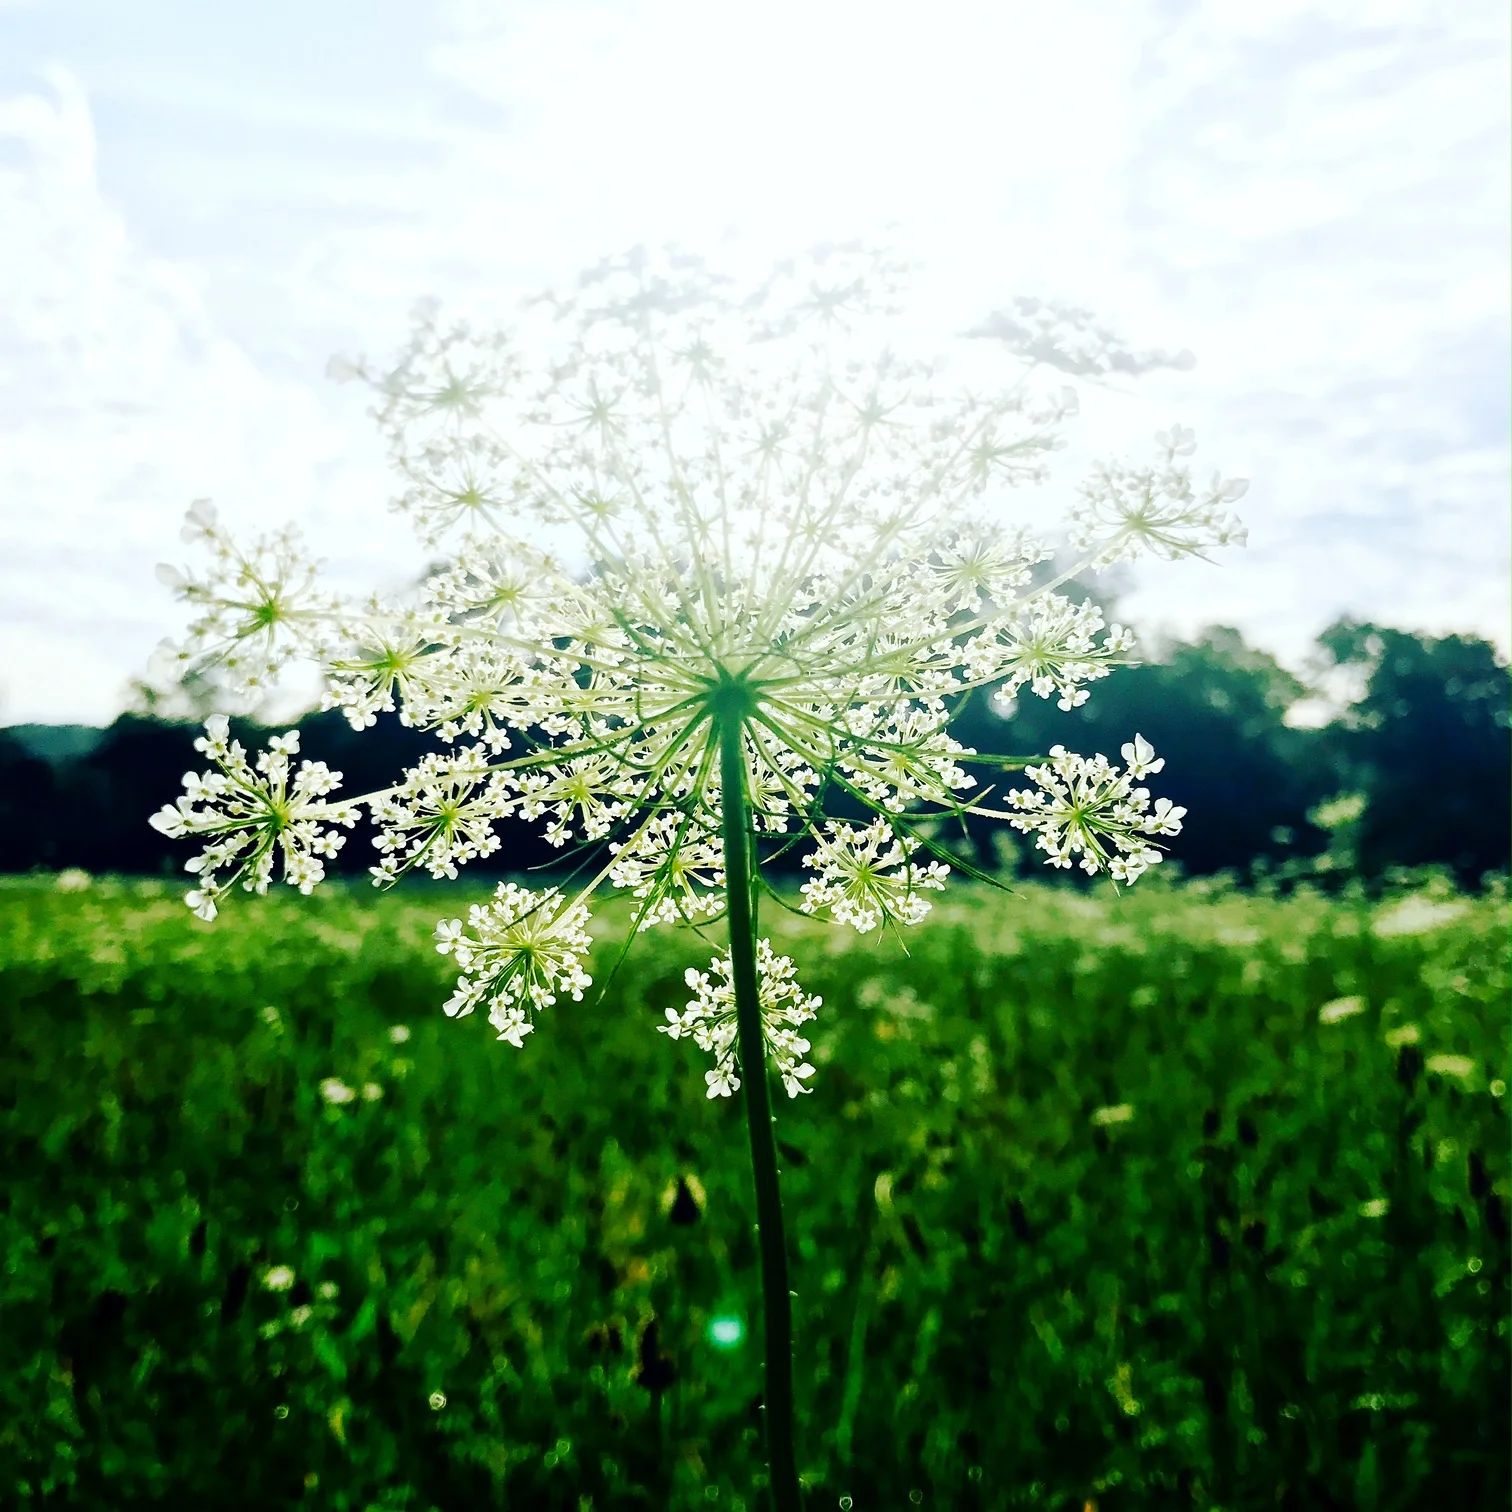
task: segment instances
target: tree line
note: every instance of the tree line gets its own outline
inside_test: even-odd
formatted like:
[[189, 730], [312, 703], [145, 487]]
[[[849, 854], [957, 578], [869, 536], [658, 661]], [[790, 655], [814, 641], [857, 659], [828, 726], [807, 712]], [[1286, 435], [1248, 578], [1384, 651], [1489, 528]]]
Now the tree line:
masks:
[[[1112, 758], [1137, 729], [1167, 762], [1150, 787], [1188, 809], [1185, 831], [1170, 843], [1169, 857], [1188, 876], [1232, 872], [1241, 879], [1383, 877], [1396, 868], [1439, 867], [1469, 887], [1508, 869], [1512, 832], [1512, 679], [1493, 644], [1468, 636], [1435, 637], [1342, 619], [1318, 638], [1318, 668], [1340, 670], [1355, 695], [1320, 727], [1296, 727], [1286, 717], [1313, 690], [1234, 630], [1216, 627], [1093, 686], [1090, 701], [1068, 713], [1025, 692], [1005, 718], [985, 695], [976, 695], [955, 715], [953, 733], [978, 752], [1042, 756], [1055, 744]], [[0, 872], [42, 869], [147, 875], [178, 874], [190, 851], [150, 829], [146, 818], [181, 791], [182, 774], [203, 764], [193, 745], [199, 726], [154, 712], [150, 704], [101, 730], [39, 725], [0, 728]], [[358, 733], [335, 711], [300, 719], [302, 753], [344, 772], [346, 792], [386, 787], [434, 741], [391, 717]], [[1046, 875], [1028, 846], [1008, 843], [1002, 822], [969, 821], [960, 832], [938, 831], [938, 842], [993, 870]], [[533, 824], [501, 824], [502, 848], [476, 871], [513, 874], [561, 861]], [[360, 826], [335, 863], [336, 872], [360, 876], [377, 857]], [[248, 747], [260, 746], [267, 732], [245, 721], [235, 731]], [[1001, 789], [1014, 785], [1012, 774], [981, 770], [981, 781]]]

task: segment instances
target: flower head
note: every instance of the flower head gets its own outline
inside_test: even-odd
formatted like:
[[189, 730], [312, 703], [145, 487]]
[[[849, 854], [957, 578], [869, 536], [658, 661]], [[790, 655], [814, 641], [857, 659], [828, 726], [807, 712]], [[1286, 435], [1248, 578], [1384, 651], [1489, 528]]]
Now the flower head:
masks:
[[[713, 959], [709, 973], [689, 968], [684, 977], [695, 995], [681, 1014], [669, 1006], [665, 1011], [668, 1022], [657, 1027], [674, 1039], [690, 1036], [699, 1048], [715, 1056], [715, 1067], [705, 1074], [709, 1098], [732, 1095], [739, 1087], [736, 1005], [732, 961], [729, 956]], [[812, 1046], [795, 1031], [814, 1019], [823, 999], [805, 995], [796, 980], [792, 959], [773, 954], [769, 939], [759, 939], [756, 954], [761, 1016], [766, 1045], [790, 1098], [811, 1090], [802, 1084], [815, 1070], [801, 1059]]]
[[1158, 460], [1154, 467], [1134, 468], [1124, 464], [1102, 464], [1080, 491], [1080, 502], [1072, 514], [1072, 544], [1089, 552], [1098, 567], [1148, 554], [1169, 559], [1196, 554], [1213, 545], [1243, 544], [1247, 532], [1227, 507], [1246, 494], [1247, 479], [1224, 479], [1216, 473], [1207, 489], [1194, 488], [1190, 468], [1177, 460], [1195, 452], [1194, 432], [1178, 425], [1167, 432], [1157, 432]]
[[943, 890], [949, 868], [936, 860], [920, 866], [909, 859], [919, 847], [919, 841], [907, 836], [897, 837], [886, 819], [878, 818], [864, 828], [830, 821], [814, 852], [804, 858], [804, 864], [819, 874], [802, 886], [802, 910], [810, 914], [828, 908], [834, 921], [852, 925], [858, 932], [867, 933], [881, 921], [909, 925], [919, 922], [932, 906], [922, 892]]
[[326, 825], [352, 826], [360, 815], [356, 805], [326, 801], [342, 778], [323, 763], [303, 761], [290, 782], [290, 757], [299, 751], [298, 731], [273, 738], [252, 767], [241, 744], [230, 738], [227, 717], [218, 714], [207, 721], [206, 734], [194, 746], [209, 757], [216, 770], [201, 774], [186, 774], [184, 795], [152, 816], [151, 825], [172, 838], [188, 835], [213, 837], [204, 851], [186, 863], [186, 869], [199, 875], [201, 884], [185, 900], [202, 919], [214, 919], [220, 901], [238, 881], [246, 890], [265, 894], [271, 880], [276, 856], [281, 857], [284, 880], [307, 895], [324, 876], [324, 861], [338, 853], [346, 838]]
[[[746, 813], [752, 837], [810, 849], [802, 906], [863, 929], [917, 922], [949, 868], [919, 855], [928, 815], [987, 814], [968, 750], [949, 734], [954, 709], [975, 689], [1027, 690], [1072, 709], [1133, 650], [1133, 636], [1037, 573], [1052, 546], [1001, 519], [1002, 495], [1043, 482], [1077, 404], [1073, 389], [1038, 381], [1045, 367], [1094, 379], [1183, 361], [1128, 349], [1082, 310], [1021, 301], [977, 331], [1022, 365], [1007, 381], [982, 372], [978, 343], [972, 383], [899, 350], [892, 323], [905, 271], [887, 255], [841, 246], [796, 259], [744, 290], [685, 257], [635, 254], [592, 269], [573, 292], [532, 303], [514, 329], [480, 333], [420, 308], [411, 342], [391, 366], [343, 365], [369, 384], [402, 486], [395, 503], [444, 560], [411, 593], [332, 607], [289, 533], [240, 551], [201, 504], [187, 527], [212, 554], [205, 576], [166, 575], [198, 611], [187, 654], [225, 668], [250, 689], [296, 654], [315, 658], [328, 676], [327, 701], [360, 729], [391, 712], [438, 744], [391, 787], [342, 805], [327, 797], [335, 777], [307, 762], [290, 786], [287, 736], [252, 768], [218, 725], [206, 745], [218, 767], [155, 821], [169, 832], [212, 835], [192, 902], [208, 915], [231, 880], [262, 890], [278, 850], [290, 881], [311, 885], [360, 802], [376, 820], [379, 884], [420, 868], [439, 878], [498, 850], [500, 820], [540, 820], [553, 847], [585, 849], [600, 864], [576, 898], [504, 884], [490, 903], [437, 927], [437, 945], [462, 971], [446, 1011], [461, 1016], [484, 1004], [500, 1036], [519, 1046], [539, 1010], [586, 987], [587, 901], [600, 888], [629, 892], [639, 927], [710, 918], [733, 886], [720, 842], [725, 811]], [[1123, 771], [1056, 750], [1000, 816], [1037, 837], [1049, 860], [1131, 880], [1160, 856], [1152, 837], [1177, 833], [1181, 811], [1131, 784], [1161, 765], [1136, 736]], [[1142, 472], [1107, 463], [1084, 488], [1071, 531], [1087, 566], [1147, 551], [1180, 556], [1241, 535], [1224, 508], [1242, 485], [1195, 489], [1187, 467], [1190, 432], [1161, 433], [1159, 464]], [[710, 1089], [732, 1090], [735, 1064], [719, 1046], [719, 965], [679, 1023], [719, 1055]], [[760, 956], [775, 1013], [811, 1012], [782, 960]], [[868, 813], [860, 824], [833, 818], [836, 797]], [[778, 1062], [798, 1068], [794, 1039]]]
[[210, 560], [203, 575], [187, 574], [167, 563], [158, 566], [157, 578], [197, 611], [184, 644], [173, 649], [180, 665], [223, 668], [231, 677], [233, 688], [244, 693], [269, 687], [281, 669], [298, 655], [317, 654], [326, 646], [339, 601], [318, 587], [318, 565], [305, 556], [298, 533], [292, 528], [259, 539], [250, 549], [242, 549], [225, 530], [211, 501], [201, 498], [190, 507], [181, 534], [182, 540], [205, 550]]
[[1054, 745], [1048, 764], [1027, 766], [1026, 773], [1040, 790], [1011, 790], [1007, 796], [1013, 813], [1008, 822], [1017, 830], [1037, 836], [1036, 843], [1054, 867], [1069, 868], [1074, 860], [1091, 876], [1106, 869], [1115, 881], [1132, 882], [1162, 856], [1148, 837], [1178, 835], [1186, 810], [1161, 797], [1151, 809], [1148, 789], [1133, 786], [1136, 776], [1162, 768], [1149, 744], [1138, 736], [1122, 749], [1130, 768], [1122, 771], [1100, 754], [1087, 759]]
[[437, 950], [453, 956], [461, 969], [456, 992], [444, 1006], [448, 1016], [466, 1016], [482, 1003], [490, 1006], [489, 1020], [502, 1038], [518, 1047], [533, 1027], [528, 1013], [553, 1004], [561, 991], [580, 1001], [591, 980], [580, 965], [592, 942], [585, 929], [589, 912], [581, 903], [566, 904], [555, 887], [535, 895], [513, 883], [503, 883], [490, 903], [468, 909], [468, 933], [459, 919], [444, 921], [436, 929]]

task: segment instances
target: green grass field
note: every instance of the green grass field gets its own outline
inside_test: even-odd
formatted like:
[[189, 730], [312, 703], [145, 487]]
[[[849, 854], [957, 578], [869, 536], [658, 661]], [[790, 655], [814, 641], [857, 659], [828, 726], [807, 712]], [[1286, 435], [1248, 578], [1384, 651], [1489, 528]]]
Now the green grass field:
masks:
[[[777, 1110], [794, 1277], [801, 1462], [812, 1508], [1505, 1508], [1508, 1496], [1508, 928], [1504, 898], [1415, 893], [1373, 903], [1144, 885], [1122, 898], [1029, 888], [1012, 897], [957, 892], [908, 938], [910, 951], [765, 910], [771, 935], [825, 1002], [815, 1033], [815, 1092]], [[0, 885], [0, 1125], [5, 1176], [0, 1293], [0, 1505], [28, 1508], [759, 1508], [759, 1354], [746, 1129], [738, 1102], [705, 1100], [702, 1055], [653, 1031], [709, 948], [690, 935], [642, 936], [603, 996], [556, 1006], [520, 1052], [495, 1042], [482, 1020], [446, 1021], [447, 963], [428, 947], [431, 925], [477, 892], [252, 900], [205, 927], [158, 883], [62, 890], [47, 880]], [[594, 965], [605, 976], [619, 941], [610, 918]], [[328, 1077], [357, 1091], [343, 1106], [321, 1096]]]

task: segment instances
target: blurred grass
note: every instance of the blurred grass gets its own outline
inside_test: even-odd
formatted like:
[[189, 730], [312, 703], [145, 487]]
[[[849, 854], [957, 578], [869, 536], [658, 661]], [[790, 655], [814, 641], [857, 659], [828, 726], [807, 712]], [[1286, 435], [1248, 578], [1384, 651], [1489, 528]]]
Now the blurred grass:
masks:
[[[796, 1302], [800, 1443], [812, 1507], [899, 1508], [1503, 1508], [1508, 1496], [1508, 939], [1504, 897], [1278, 898], [1145, 884], [1121, 898], [1026, 888], [1013, 897], [957, 893], [899, 948], [766, 910], [765, 925], [825, 1002], [815, 1034], [816, 1092], [778, 1109]], [[496, 1043], [482, 1020], [446, 1021], [447, 963], [429, 947], [431, 925], [476, 892], [268, 898], [199, 925], [162, 884], [101, 883], [64, 892], [44, 880], [0, 884], [0, 1152], [7, 1178], [0, 1224], [0, 1504], [32, 1507], [628, 1508], [757, 1507], [759, 1343], [715, 1344], [712, 1319], [755, 1320], [758, 1285], [741, 1106], [705, 1100], [701, 1055], [652, 1031], [708, 948], [692, 936], [642, 936], [603, 999], [556, 1006], [520, 1052]], [[609, 918], [595, 964], [611, 960], [624, 919]], [[358, 1095], [333, 1107], [319, 1088], [334, 1076]], [[287, 1291], [262, 1284], [275, 1265], [295, 1272]]]

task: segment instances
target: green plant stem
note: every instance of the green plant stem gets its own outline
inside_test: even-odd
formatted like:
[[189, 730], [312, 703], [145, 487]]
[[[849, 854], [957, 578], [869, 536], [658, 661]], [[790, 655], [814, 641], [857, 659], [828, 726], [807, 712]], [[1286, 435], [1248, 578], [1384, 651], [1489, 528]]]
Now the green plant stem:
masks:
[[801, 1512], [801, 1497], [796, 1468], [793, 1427], [791, 1306], [774, 1134], [756, 967], [756, 927], [742, 749], [743, 719], [728, 717], [720, 721], [724, 853], [732, 970], [737, 1013], [739, 1061], [747, 1115], [756, 1198], [762, 1276], [765, 1354], [764, 1419], [771, 1499], [775, 1512]]

